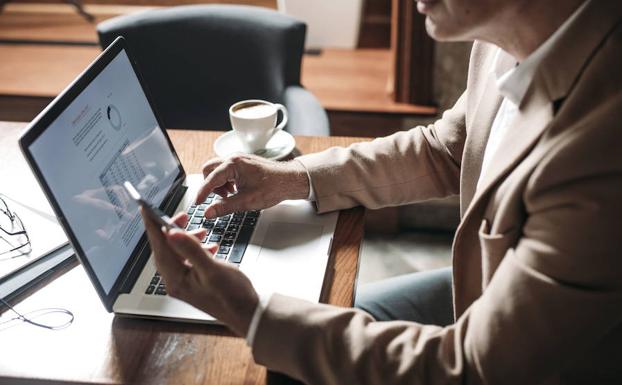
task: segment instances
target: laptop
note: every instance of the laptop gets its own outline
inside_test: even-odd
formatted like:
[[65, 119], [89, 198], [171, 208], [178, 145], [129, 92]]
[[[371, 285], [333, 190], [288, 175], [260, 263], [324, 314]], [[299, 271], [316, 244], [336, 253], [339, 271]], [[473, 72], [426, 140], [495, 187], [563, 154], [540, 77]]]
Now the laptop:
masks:
[[190, 305], [169, 296], [153, 261], [137, 205], [122, 186], [126, 180], [132, 183], [143, 197], [169, 215], [186, 211], [190, 217], [188, 229], [203, 227], [209, 232], [202, 242], [219, 245], [215, 258], [237, 267], [248, 276], [259, 294], [276, 292], [316, 302], [320, 300], [338, 214], [316, 215], [312, 203], [305, 201], [285, 201], [269, 209], [231, 214], [214, 220], [206, 220], [203, 215], [206, 207], [219, 197], [212, 194], [204, 202], [193, 204], [204, 177], [198, 174], [186, 175], [175, 150], [153, 107], [149, 93], [131, 57], [123, 38], [118, 38], [30, 124], [19, 140], [20, 147], [106, 309], [119, 315], [201, 322], [217, 322], [214, 318]]

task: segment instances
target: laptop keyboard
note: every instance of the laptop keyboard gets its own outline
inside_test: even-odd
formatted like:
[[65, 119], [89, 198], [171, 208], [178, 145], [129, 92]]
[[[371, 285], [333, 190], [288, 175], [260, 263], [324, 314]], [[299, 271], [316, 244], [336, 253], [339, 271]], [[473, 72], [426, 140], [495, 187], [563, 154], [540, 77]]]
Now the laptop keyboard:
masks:
[[[207, 232], [206, 236], [202, 239], [202, 243], [208, 245], [218, 245], [214, 258], [238, 266], [242, 261], [243, 256], [256, 224], [260, 213], [259, 211], [251, 211], [235, 213], [213, 219], [205, 219], [204, 214], [207, 207], [214, 201], [221, 198], [212, 193], [207, 198], [203, 204], [190, 206], [187, 211], [189, 218], [186, 230], [190, 231], [202, 228], [206, 228]], [[166, 295], [166, 289], [159, 273], [157, 271], [152, 278], [145, 293], [152, 295]]]

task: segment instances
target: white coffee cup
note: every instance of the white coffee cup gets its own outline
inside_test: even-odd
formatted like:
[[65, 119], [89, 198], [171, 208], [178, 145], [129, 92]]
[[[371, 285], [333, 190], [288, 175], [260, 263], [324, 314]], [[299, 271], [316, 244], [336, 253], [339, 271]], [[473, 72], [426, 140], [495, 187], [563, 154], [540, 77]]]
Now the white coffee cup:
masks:
[[[255, 99], [256, 100], [246, 100], [235, 103], [230, 107], [229, 112], [231, 124], [242, 145], [245, 152], [252, 153], [265, 148], [271, 137], [286, 126], [288, 119], [287, 110], [283, 105]], [[277, 121], [278, 111], [281, 111], [283, 115], [282, 121], [276, 126]]]

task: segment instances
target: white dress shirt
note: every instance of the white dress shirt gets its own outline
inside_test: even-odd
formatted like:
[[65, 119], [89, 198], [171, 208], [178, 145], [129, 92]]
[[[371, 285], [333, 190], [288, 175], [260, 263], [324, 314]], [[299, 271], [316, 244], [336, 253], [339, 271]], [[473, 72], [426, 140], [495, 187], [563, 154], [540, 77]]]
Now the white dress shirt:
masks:
[[478, 184], [478, 188], [483, 178], [483, 176], [490, 166], [490, 162], [502, 139], [506, 134], [524, 99], [537, 74], [541, 62], [551, 51], [556, 42], [568, 29], [575, 21], [577, 17], [591, 0], [588, 0], [578, 7], [568, 19], [542, 44], [522, 62], [517, 64], [514, 68], [504, 72], [499, 68], [504, 56], [512, 58], [509, 54], [500, 48], [498, 49], [493, 67], [497, 87], [503, 98], [502, 102], [493, 122], [487, 143]]
[[[498, 150], [501, 140], [508, 131], [513, 119], [520, 110], [520, 106], [529, 88], [535, 79], [540, 63], [550, 52], [555, 43], [575, 21], [577, 17], [591, 0], [587, 0], [542, 44], [522, 62], [517, 65], [504, 73], [499, 67], [503, 60], [502, 55], [511, 56], [499, 47], [493, 68], [499, 93], [504, 97], [492, 125], [486, 147], [478, 184], [482, 181], [482, 176], [487, 170], [494, 153]], [[271, 297], [271, 294], [260, 296], [260, 300], [252, 318], [246, 338], [247, 345], [252, 346], [260, 319]], [[315, 195], [310, 175], [307, 169], [307, 175], [310, 189], [308, 200], [315, 201]]]

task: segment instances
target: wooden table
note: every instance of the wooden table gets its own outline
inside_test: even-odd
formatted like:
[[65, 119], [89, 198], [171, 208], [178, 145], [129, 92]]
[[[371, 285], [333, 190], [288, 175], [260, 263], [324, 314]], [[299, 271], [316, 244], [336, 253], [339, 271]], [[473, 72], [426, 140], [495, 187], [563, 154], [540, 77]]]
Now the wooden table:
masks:
[[[234, 337], [225, 327], [157, 321], [120, 318], [106, 312], [81, 266], [77, 266], [19, 303], [16, 308], [24, 312], [44, 307], [64, 307], [75, 313], [74, 323], [65, 330], [49, 331], [18, 322], [9, 328], [0, 328], [0, 384], [82, 383], [119, 384], [270, 384], [291, 382], [282, 376], [268, 373], [266, 368], [254, 363], [250, 350], [243, 339]], [[334, 272], [326, 283], [326, 302], [340, 306], [352, 306], [363, 230], [364, 209], [356, 208], [340, 212], [329, 266]], [[168, 132], [188, 173], [200, 172], [200, 164], [213, 155], [211, 144], [220, 133], [176, 130]], [[345, 145], [367, 139], [336, 137], [297, 137], [297, 149], [303, 153], [318, 151], [333, 145]], [[0, 122], [0, 135], [15, 135], [25, 124]]]

